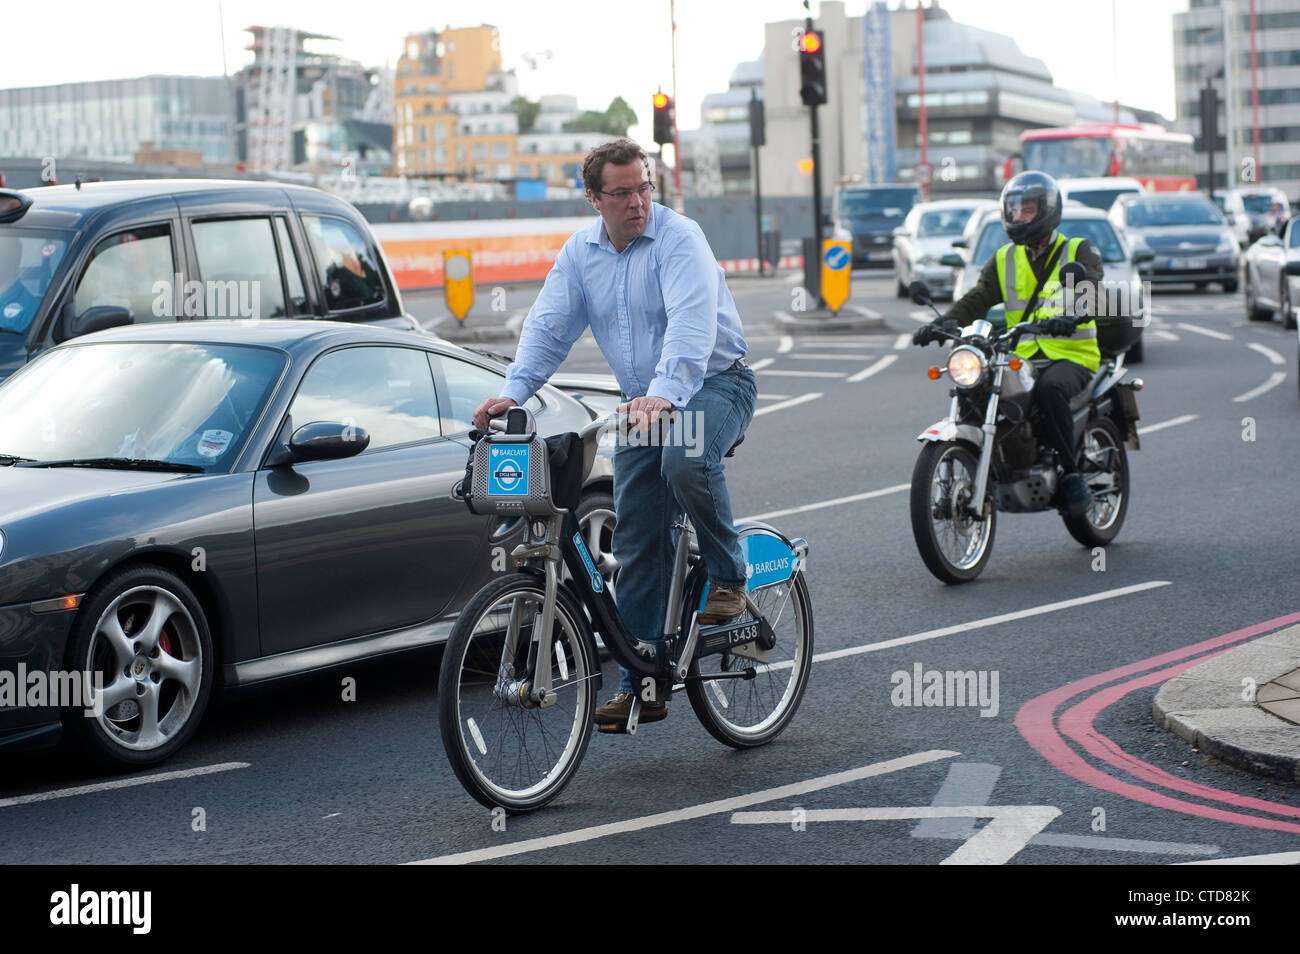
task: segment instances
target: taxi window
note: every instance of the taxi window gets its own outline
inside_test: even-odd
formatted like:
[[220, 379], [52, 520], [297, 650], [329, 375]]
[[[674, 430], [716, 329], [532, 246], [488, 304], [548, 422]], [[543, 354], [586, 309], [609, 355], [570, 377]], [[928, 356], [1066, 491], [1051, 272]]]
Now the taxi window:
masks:
[[380, 303], [385, 299], [384, 285], [377, 260], [369, 245], [349, 222], [332, 217], [303, 215], [302, 221], [320, 272], [321, 292], [328, 312], [344, 311]]

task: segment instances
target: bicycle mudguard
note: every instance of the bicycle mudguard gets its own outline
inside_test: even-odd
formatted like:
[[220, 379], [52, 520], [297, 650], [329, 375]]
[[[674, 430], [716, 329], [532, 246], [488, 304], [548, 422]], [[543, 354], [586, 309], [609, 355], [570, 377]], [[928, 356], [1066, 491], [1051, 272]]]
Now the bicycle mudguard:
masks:
[[[788, 580], [797, 572], [802, 571], [808, 550], [808, 543], [800, 538], [790, 539], [770, 525], [755, 520], [736, 524], [746, 568], [746, 591], [752, 591], [761, 587]], [[696, 608], [702, 610], [707, 601], [709, 586], [706, 582], [702, 589]], [[696, 569], [703, 570], [702, 560]]]
[[667, 672], [671, 665], [669, 640], [649, 642], [631, 637], [628, 633], [609, 589], [597, 569], [573, 513], [568, 511], [563, 518], [561, 547], [565, 564], [574, 580], [573, 594], [588, 610], [594, 629], [601, 634], [606, 647], [623, 667], [640, 676], [660, 676]]

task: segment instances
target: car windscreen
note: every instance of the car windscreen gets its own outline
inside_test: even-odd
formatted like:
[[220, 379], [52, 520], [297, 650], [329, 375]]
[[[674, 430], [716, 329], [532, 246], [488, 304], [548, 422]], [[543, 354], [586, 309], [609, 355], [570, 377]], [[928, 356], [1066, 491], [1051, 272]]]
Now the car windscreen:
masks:
[[72, 233], [59, 230], [27, 228], [14, 225], [0, 225], [0, 332], [25, 334], [32, 322], [72, 238]]
[[900, 223], [915, 203], [916, 194], [912, 189], [880, 189], [857, 192], [846, 192], [841, 195], [839, 203], [839, 214], [841, 218], [881, 218], [896, 220]]
[[953, 235], [960, 235], [970, 217], [974, 206], [937, 209], [922, 213], [918, 226], [918, 237], [922, 238]]
[[1173, 226], [1206, 225], [1224, 225], [1222, 216], [1211, 202], [1204, 198], [1188, 196], [1162, 200], [1135, 200], [1126, 207], [1126, 217], [1128, 226], [1139, 228]]
[[971, 259], [971, 265], [977, 268], [982, 267], [997, 249], [1006, 244], [1009, 240], [1000, 219], [992, 219], [985, 224], [981, 231]]
[[1255, 214], [1264, 214], [1269, 212], [1276, 200], [1273, 197], [1266, 194], [1253, 194], [1242, 196], [1243, 205], [1248, 213]]
[[1067, 216], [1062, 219], [1059, 228], [1059, 233], [1070, 239], [1083, 238], [1092, 242], [1100, 252], [1103, 262], [1119, 262], [1127, 259], [1124, 247], [1108, 220], [1100, 219], [1090, 219], [1071, 218]]
[[1070, 191], [1068, 197], [1090, 207], [1108, 211], [1117, 197], [1121, 195], [1132, 194], [1137, 194], [1137, 190], [1129, 189], [1098, 189], [1088, 190]]
[[105, 342], [79, 344], [46, 353], [0, 386], [0, 455], [40, 462], [107, 459], [161, 462], [168, 465], [188, 465], [210, 473], [228, 471], [288, 359], [282, 352], [259, 347], [200, 343]]
[[[1105, 262], [1123, 261], [1126, 257], [1123, 246], [1109, 222], [1101, 219], [1084, 219], [1064, 217], [1057, 231], [1068, 239], [1083, 237], [1093, 242]], [[979, 236], [972, 259], [972, 267], [982, 267], [998, 248], [1006, 244], [1009, 240], [1000, 220], [990, 220], [984, 227]]]

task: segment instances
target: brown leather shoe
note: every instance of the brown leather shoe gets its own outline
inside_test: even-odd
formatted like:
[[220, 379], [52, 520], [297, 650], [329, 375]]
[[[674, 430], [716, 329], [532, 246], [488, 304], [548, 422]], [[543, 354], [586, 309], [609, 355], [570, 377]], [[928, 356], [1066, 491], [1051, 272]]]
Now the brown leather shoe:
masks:
[[[602, 732], [625, 732], [633, 698], [633, 693], [620, 692], [596, 710], [592, 719]], [[664, 720], [667, 714], [667, 705], [663, 702], [646, 702], [642, 701], [637, 725]]]
[[701, 621], [715, 621], [719, 622], [737, 617], [746, 611], [745, 590], [744, 585], [734, 588], [727, 588], [711, 586], [708, 598], [704, 607], [700, 614]]

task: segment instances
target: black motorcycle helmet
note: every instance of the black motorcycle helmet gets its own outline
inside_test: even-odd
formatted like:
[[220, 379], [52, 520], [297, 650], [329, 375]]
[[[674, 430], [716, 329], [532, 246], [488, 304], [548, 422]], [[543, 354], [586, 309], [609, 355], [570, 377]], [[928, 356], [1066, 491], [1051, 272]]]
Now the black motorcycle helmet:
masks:
[[[1002, 220], [1006, 233], [1014, 244], [1035, 246], [1051, 235], [1060, 223], [1062, 214], [1062, 201], [1057, 183], [1050, 175], [1036, 171], [1025, 171], [1008, 180], [1001, 193]], [[1031, 218], [1020, 220], [1022, 209], [1027, 211], [1026, 206], [1031, 206], [1034, 211]]]

